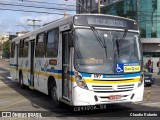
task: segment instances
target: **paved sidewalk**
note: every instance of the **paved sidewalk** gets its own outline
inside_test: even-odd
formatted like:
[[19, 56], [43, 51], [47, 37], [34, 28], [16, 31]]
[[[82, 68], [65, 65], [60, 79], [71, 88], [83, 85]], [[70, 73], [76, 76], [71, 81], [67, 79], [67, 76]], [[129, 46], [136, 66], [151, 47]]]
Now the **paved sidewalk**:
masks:
[[10, 70], [10, 59], [0, 59], [0, 67], [7, 70]]
[[154, 78], [160, 78], [160, 74], [159, 76], [157, 73], [150, 73], [152, 74]]

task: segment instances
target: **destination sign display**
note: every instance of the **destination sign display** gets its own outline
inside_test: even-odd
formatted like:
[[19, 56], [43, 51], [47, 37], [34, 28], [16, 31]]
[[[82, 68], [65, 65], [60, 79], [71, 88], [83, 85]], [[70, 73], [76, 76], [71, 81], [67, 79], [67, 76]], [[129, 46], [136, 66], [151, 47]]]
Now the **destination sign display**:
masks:
[[105, 27], [103, 26], [110, 28], [120, 28], [134, 30], [138, 30], [138, 27], [136, 22], [135, 21], [124, 18], [111, 16], [103, 15], [105, 16], [100, 15], [102, 16], [98, 15], [75, 15], [74, 18], [74, 24], [80, 26], [89, 26], [98, 27], [96, 26], [101, 27]]
[[135, 72], [139, 72], [140, 70], [140, 66], [124, 66], [124, 73]]
[[88, 17], [87, 20], [88, 20], [88, 24], [93, 25], [98, 25], [111, 26], [122, 27], [126, 28], [127, 26], [127, 25], [126, 21], [122, 20], [112, 19], [100, 18]]

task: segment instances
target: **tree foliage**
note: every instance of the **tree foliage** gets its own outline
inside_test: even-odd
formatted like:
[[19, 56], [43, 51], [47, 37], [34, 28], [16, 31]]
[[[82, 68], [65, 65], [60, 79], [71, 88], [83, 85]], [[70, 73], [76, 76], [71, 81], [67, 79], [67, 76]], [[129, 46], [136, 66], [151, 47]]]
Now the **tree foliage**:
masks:
[[3, 43], [3, 55], [2, 56], [6, 58], [9, 58], [10, 54], [10, 42], [12, 41], [8, 40], [7, 41]]

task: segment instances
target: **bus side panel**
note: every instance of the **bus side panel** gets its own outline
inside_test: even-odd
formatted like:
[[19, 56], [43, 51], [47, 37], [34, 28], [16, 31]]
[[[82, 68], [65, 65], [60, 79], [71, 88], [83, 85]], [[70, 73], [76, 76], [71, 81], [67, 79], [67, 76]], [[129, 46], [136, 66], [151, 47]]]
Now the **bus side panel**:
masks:
[[28, 56], [27, 56], [23, 58], [21, 58], [21, 63], [20, 64], [22, 65], [23, 79], [24, 84], [28, 86], [31, 84], [29, 84], [30, 82], [30, 71], [31, 73], [30, 66], [30, 53], [31, 45], [29, 41], [28, 44], [29, 45], [28, 48]]
[[23, 84], [28, 86], [29, 72], [28, 62], [28, 58], [19, 58], [21, 57], [17, 58], [20, 59], [18, 61], [19, 71], [22, 71], [23, 83]]
[[[60, 31], [59, 36], [59, 40], [58, 53], [58, 58], [57, 56], [58, 60], [57, 62], [58, 64], [58, 68], [61, 72], [62, 71], [62, 34]], [[59, 74], [57, 84], [58, 94], [59, 98], [62, 98], [62, 72]]]
[[35, 64], [34, 68], [35, 66], [34, 71], [34, 87], [38, 90], [42, 92], [47, 94], [48, 93], [47, 90], [48, 92], [47, 87], [47, 82], [48, 78], [47, 75], [48, 77], [47, 72], [47, 68], [45, 68], [45, 62], [48, 62], [44, 60], [46, 59], [44, 58], [35, 58], [35, 61], [34, 66]]
[[19, 79], [18, 76], [18, 57], [17, 59], [18, 55], [18, 45], [15, 45], [14, 56], [15, 57], [11, 57], [10, 60], [10, 76], [11, 76], [13, 80], [15, 80]]
[[16, 64], [14, 59], [16, 58], [10, 58], [10, 76], [11, 76], [13, 80], [17, 79], [17, 71], [15, 66], [14, 65]]
[[59, 40], [58, 49], [58, 53], [56, 57], [45, 57], [41, 58], [35, 57], [35, 69], [34, 80], [35, 78], [34, 83], [36, 87], [37, 85], [38, 90], [46, 94], [48, 94], [48, 82], [49, 78], [52, 78], [51, 81], [55, 81], [56, 83], [56, 84], [58, 91], [58, 99], [60, 96], [60, 98], [62, 97], [61, 92], [62, 94], [62, 71], [61, 73], [62, 69], [62, 43], [60, 41], [60, 35], [59, 33], [59, 37], [58, 40], [59, 38], [58, 42]]
[[25, 39], [20, 41], [19, 50], [18, 64], [19, 68], [19, 74], [23, 75], [22, 76], [23, 84], [28, 86], [29, 74], [30, 74], [29, 63], [29, 52], [28, 54], [29, 48], [29, 44], [25, 44], [29, 42], [27, 41], [29, 40]]
[[54, 78], [51, 80], [55, 80], [57, 86], [58, 92], [58, 97], [61, 96], [62, 90], [61, 92], [62, 86], [61, 82], [62, 76], [62, 72], [61, 74], [62, 67], [61, 52], [62, 47], [61, 42], [59, 42], [58, 47], [58, 53], [57, 57], [45, 57], [41, 58], [35, 57], [35, 66], [34, 71], [35, 69], [34, 80], [35, 83], [34, 84], [37, 89], [42, 92], [46, 94], [48, 94], [48, 81], [49, 77]]
[[50, 65], [49, 62], [50, 60], [54, 60], [57, 61], [57, 58], [36, 58], [35, 61], [35, 67], [34, 82], [34, 86], [40, 91], [46, 94], [48, 94], [48, 81], [49, 77], [54, 78], [50, 80], [53, 80], [51, 81], [55, 80], [58, 87], [58, 77], [59, 75], [58, 70], [59, 72], [58, 67], [58, 65]]

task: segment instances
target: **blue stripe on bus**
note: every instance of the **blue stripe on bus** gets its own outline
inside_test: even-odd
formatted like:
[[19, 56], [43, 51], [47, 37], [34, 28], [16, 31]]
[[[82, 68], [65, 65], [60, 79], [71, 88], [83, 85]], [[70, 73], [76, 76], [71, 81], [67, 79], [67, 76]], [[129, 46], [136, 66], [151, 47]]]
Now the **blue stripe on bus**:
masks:
[[[46, 69], [46, 70], [43, 68], [41, 68], [41, 71], [45, 72], [44, 71], [53, 73], [62, 74], [62, 70], [49, 69]], [[68, 71], [69, 76], [70, 75], [74, 75], [74, 72], [72, 71]], [[15, 64], [10, 64], [10, 66], [18, 67], [17, 66], [19, 65]]]
[[17, 64], [10, 64], [10, 66], [14, 66], [17, 67], [19, 65]]
[[[124, 78], [133, 77], [140, 76], [140, 72], [136, 73], [134, 73], [119, 75], [109, 75], [103, 74], [103, 78]], [[62, 70], [48, 69], [46, 69], [46, 72], [57, 73], [58, 74], [62, 74]], [[90, 73], [84, 73], [80, 72], [80, 74], [84, 77], [91, 77], [92, 74]], [[69, 76], [70, 75], [74, 75], [74, 72], [72, 71], [68, 71]], [[15, 67], [19, 65], [17, 64], [10, 64], [10, 66], [15, 66]], [[44, 68], [41, 68], [42, 71], [45, 71]]]
[[104, 75], [104, 78], [124, 78], [133, 77], [140, 76], [140, 72], [136, 73], [132, 73], [128, 74], [116, 75]]
[[58, 73], [58, 74], [62, 73], [62, 70], [49, 69], [46, 69], [46, 70], [43, 68], [41, 68], [41, 71], [51, 72], [54, 73]]
[[[110, 75], [102, 74], [103, 78], [124, 78], [133, 77], [140, 76], [140, 72], [136, 73], [127, 74], [119, 75]], [[84, 77], [91, 77], [92, 74], [88, 73], [79, 73]]]
[[91, 77], [92, 74], [88, 73], [79, 73], [84, 77]]
[[74, 72], [72, 71], [68, 71], [69, 76], [70, 75], [74, 75]]

